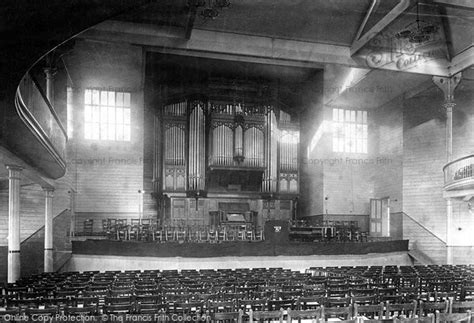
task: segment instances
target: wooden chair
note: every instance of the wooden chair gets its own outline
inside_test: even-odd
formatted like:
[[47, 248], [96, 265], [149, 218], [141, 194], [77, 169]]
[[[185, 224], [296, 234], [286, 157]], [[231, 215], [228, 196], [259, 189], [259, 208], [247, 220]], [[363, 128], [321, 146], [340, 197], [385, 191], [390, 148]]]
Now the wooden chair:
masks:
[[427, 316], [423, 316], [410, 318], [397, 318], [393, 319], [393, 323], [435, 323], [435, 315], [433, 314], [428, 314]]
[[326, 302], [326, 307], [330, 307], [349, 306], [351, 303], [351, 297], [327, 297]]
[[291, 323], [295, 318], [299, 323], [303, 319], [308, 320], [310, 319], [312, 323], [318, 323], [320, 319], [321, 315], [321, 309], [319, 308], [320, 309], [306, 310], [297, 310], [287, 309], [287, 323]]
[[95, 304], [90, 306], [77, 307], [69, 306], [65, 307], [64, 312], [66, 316], [73, 316], [86, 315], [90, 316], [97, 315], [98, 313], [98, 308]]
[[321, 305], [325, 305], [326, 303], [326, 297], [324, 296], [303, 296], [305, 297], [301, 297], [297, 298], [296, 304], [296, 308], [299, 310], [305, 310], [316, 309], [320, 307]]
[[325, 307], [323, 304], [321, 307], [321, 318], [323, 321], [327, 321], [329, 317], [336, 317], [340, 319], [341, 320], [352, 320], [353, 318], [353, 306], [351, 305], [343, 307]]
[[207, 309], [210, 313], [223, 312], [236, 312], [237, 305], [236, 302], [231, 300], [232, 301], [208, 301], [207, 308]]
[[126, 219], [117, 219], [115, 229], [116, 227], [116, 232], [117, 240], [128, 240], [129, 227], [128, 226], [128, 220]]
[[296, 308], [295, 301], [294, 299], [283, 299], [279, 300], [268, 300], [267, 305], [267, 309], [270, 311], [275, 311], [281, 308], [289, 308], [294, 309]]
[[249, 322], [254, 322], [255, 320], [259, 322], [266, 322], [264, 321], [271, 322], [278, 321], [281, 323], [283, 323], [283, 318], [284, 314], [283, 309], [281, 309], [277, 311], [255, 311], [251, 309], [247, 314], [248, 314], [249, 318]]
[[111, 304], [109, 305], [104, 305], [103, 308], [104, 314], [112, 314], [117, 315], [126, 314], [130, 314], [134, 312], [134, 305], [132, 304]]
[[377, 320], [382, 320], [384, 316], [384, 305], [381, 301], [381, 303], [375, 305], [371, 304], [372, 305], [366, 305], [354, 304], [354, 317], [363, 317], [364, 319]]
[[135, 311], [139, 314], [146, 314], [153, 315], [156, 317], [157, 315], [165, 313], [165, 312], [167, 308], [166, 304], [158, 303], [137, 303], [135, 307]]
[[141, 221], [139, 229], [139, 240], [144, 241], [149, 241], [153, 236], [153, 227], [151, 219], [141, 219]]
[[372, 304], [376, 304], [377, 302], [377, 295], [366, 295], [360, 296], [352, 296], [351, 299], [352, 304], [367, 304], [365, 305]]
[[413, 301], [410, 303], [399, 303], [393, 304], [387, 301], [385, 307], [385, 318], [393, 318], [397, 317], [401, 315], [404, 315], [405, 317], [412, 318], [416, 315], [417, 307], [417, 301]]
[[49, 317], [53, 318], [59, 313], [58, 308], [59, 307], [50, 307], [48, 308], [26, 308], [25, 313], [28, 317], [31, 317], [36, 316], [44, 318], [45, 317]]
[[158, 226], [152, 229], [152, 237], [153, 241], [156, 241], [161, 243], [166, 241], [165, 232], [163, 228], [164, 227]]
[[138, 219], [131, 219], [131, 223], [129, 228], [128, 229], [128, 240], [137, 240], [139, 239], [140, 229], [140, 220]]
[[435, 320], [436, 323], [447, 322], [462, 322], [471, 323], [472, 319], [472, 314], [470, 310], [466, 311], [468, 312], [462, 313], [441, 313], [438, 311], [436, 311]]
[[244, 311], [240, 310], [239, 311], [225, 312], [214, 312], [209, 315], [206, 316], [206, 322], [231, 322], [242, 323], [243, 321], [243, 312]]
[[449, 313], [465, 312], [469, 310], [472, 312], [473, 310], [474, 312], [474, 301], [457, 301], [449, 300], [450, 305], [449, 306]]
[[92, 219], [86, 219], [83, 223], [83, 231], [84, 235], [93, 235], [93, 226], [94, 220]]
[[255, 240], [260, 241], [261, 241], [265, 240], [264, 233], [264, 232], [263, 228], [259, 227], [258, 226], [255, 230]]
[[265, 299], [257, 299], [251, 300], [245, 299], [241, 299], [237, 301], [237, 305], [239, 309], [242, 309], [245, 313], [250, 310], [259, 311], [264, 311], [267, 307], [267, 300]]
[[429, 314], [434, 314], [437, 310], [443, 313], [447, 313], [449, 310], [449, 301], [439, 302], [428, 302], [420, 301], [419, 304], [419, 317], [426, 316]]

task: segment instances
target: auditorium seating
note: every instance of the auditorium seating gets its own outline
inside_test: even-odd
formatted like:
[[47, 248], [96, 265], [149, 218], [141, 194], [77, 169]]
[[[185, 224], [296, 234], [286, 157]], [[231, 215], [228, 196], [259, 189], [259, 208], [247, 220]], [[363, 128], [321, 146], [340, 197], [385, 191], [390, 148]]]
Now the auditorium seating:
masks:
[[[474, 301], [463, 292], [465, 286], [471, 286], [474, 279], [474, 266], [444, 266], [398, 266], [315, 267], [307, 269], [304, 273], [281, 268], [247, 268], [210, 270], [162, 270], [126, 271], [45, 273], [31, 276], [4, 286], [0, 300], [0, 314], [17, 313], [28, 315], [37, 314], [52, 316], [57, 314], [72, 315], [126, 315], [148, 314], [199, 317], [204, 316], [208, 321], [219, 320], [243, 321], [271, 319], [280, 321], [303, 319], [326, 321], [334, 319], [353, 321], [361, 317], [370, 320], [384, 320], [396, 318], [427, 318], [434, 314], [437, 321], [442, 322], [450, 318], [449, 314], [463, 314], [474, 309]], [[439, 296], [438, 291], [450, 291], [449, 295]], [[398, 296], [387, 301], [387, 296]]]

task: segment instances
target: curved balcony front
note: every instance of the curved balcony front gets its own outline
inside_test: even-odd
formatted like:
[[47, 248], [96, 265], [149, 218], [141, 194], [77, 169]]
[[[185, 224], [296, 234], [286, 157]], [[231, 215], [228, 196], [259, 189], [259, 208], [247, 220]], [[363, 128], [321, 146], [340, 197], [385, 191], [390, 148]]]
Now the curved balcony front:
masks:
[[447, 164], [443, 167], [444, 177], [444, 188], [446, 193], [451, 193], [447, 195], [455, 196], [472, 195], [472, 191], [474, 191], [474, 155], [469, 155], [453, 161]]
[[16, 92], [14, 105], [14, 109], [10, 110], [3, 129], [6, 146], [27, 163], [36, 169], [43, 175], [52, 179], [56, 179], [61, 177], [65, 174], [66, 168], [66, 149], [67, 133], [58, 116], [48, 99], [36, 80], [28, 73], [27, 73], [19, 85]]

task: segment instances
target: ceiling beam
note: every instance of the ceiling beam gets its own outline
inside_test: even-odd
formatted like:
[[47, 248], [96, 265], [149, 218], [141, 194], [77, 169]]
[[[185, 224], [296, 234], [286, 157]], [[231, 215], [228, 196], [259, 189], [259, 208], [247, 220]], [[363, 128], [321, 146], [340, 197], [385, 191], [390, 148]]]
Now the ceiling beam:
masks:
[[197, 13], [197, 11], [196, 0], [190, 2], [189, 7], [187, 14], [186, 20], [185, 31], [185, 39], [190, 39], [194, 25], [195, 20]]
[[351, 55], [354, 55], [367, 44], [375, 37], [387, 27], [397, 18], [401, 15], [410, 7], [413, 0], [400, 0], [399, 4], [398, 4], [378, 22], [367, 32], [358, 39], [353, 42], [351, 48]]
[[374, 8], [379, 4], [378, 0], [372, 0], [372, 2], [361, 24], [358, 29], [355, 37], [354, 40], [355, 41], [359, 39], [373, 11], [377, 9]]
[[472, 44], [471, 46], [460, 53], [454, 57], [453, 58], [450, 65], [448, 69], [449, 71], [449, 76], [452, 76], [474, 65], [474, 47]]
[[434, 3], [437, 3], [442, 5], [447, 6], [462, 8], [470, 9], [474, 9], [474, 2], [471, 0], [434, 0]]
[[182, 30], [160, 30], [157, 26], [115, 21], [107, 21], [92, 28], [83, 33], [78, 37], [89, 39], [117, 42], [121, 42], [157, 48], [162, 51], [179, 51], [183, 54], [202, 53], [213, 53], [213, 55], [238, 56], [249, 58], [270, 59], [275, 65], [282, 61], [293, 61], [316, 65], [320, 67], [326, 64], [338, 64], [346, 66], [357, 67], [358, 65], [350, 56], [349, 47], [329, 44], [308, 42], [275, 38], [270, 37], [211, 31], [194, 28], [189, 40], [184, 40]]
[[424, 53], [413, 55], [409, 57], [399, 57], [395, 61], [390, 53], [384, 53], [384, 64], [375, 66], [368, 64], [368, 56], [362, 53], [351, 57], [349, 46], [344, 46], [252, 35], [205, 30], [194, 28], [189, 40], [183, 39], [183, 28], [178, 28], [165, 30], [153, 25], [116, 21], [107, 21], [84, 32], [80, 37], [89, 39], [113, 42], [123, 42], [155, 49], [154, 51], [174, 53], [187, 56], [212, 56], [212, 58], [221, 59], [241, 60], [249, 62], [267, 60], [270, 64], [281, 65], [289, 65], [288, 62], [304, 63], [319, 68], [323, 67], [327, 64], [334, 64], [352, 67], [389, 70], [419, 74], [442, 76], [448, 76], [447, 60], [443, 58], [429, 57], [430, 53]]

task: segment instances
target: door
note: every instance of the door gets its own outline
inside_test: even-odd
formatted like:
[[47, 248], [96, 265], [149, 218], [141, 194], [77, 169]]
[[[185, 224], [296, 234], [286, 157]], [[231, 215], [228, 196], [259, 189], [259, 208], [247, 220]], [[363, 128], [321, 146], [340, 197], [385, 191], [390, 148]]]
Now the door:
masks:
[[377, 237], [390, 237], [390, 209], [389, 205], [390, 199], [387, 197], [379, 199], [370, 199], [370, 236]]

